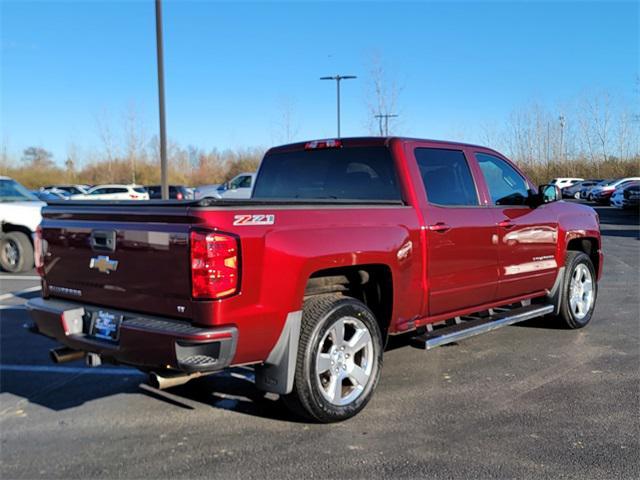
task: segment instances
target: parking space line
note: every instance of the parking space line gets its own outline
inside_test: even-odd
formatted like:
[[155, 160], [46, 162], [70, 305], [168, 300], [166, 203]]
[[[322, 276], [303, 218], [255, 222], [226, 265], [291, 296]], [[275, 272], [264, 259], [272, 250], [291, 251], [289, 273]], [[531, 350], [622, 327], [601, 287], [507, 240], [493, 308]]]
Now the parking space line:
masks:
[[40, 276], [29, 276], [9, 275], [0, 275], [0, 280], [27, 280], [31, 281], [36, 280], [40, 280]]
[[140, 371], [132, 369], [106, 368], [98, 367], [99, 368], [76, 367], [45, 366], [41, 365], [0, 365], [0, 372], [20, 372], [70, 374], [108, 375], [113, 376], [144, 376], [145, 374]]
[[38, 291], [42, 288], [38, 285], [14, 292], [7, 293], [0, 295], [0, 301], [2, 301], [17, 297], [21, 294], [30, 293]]

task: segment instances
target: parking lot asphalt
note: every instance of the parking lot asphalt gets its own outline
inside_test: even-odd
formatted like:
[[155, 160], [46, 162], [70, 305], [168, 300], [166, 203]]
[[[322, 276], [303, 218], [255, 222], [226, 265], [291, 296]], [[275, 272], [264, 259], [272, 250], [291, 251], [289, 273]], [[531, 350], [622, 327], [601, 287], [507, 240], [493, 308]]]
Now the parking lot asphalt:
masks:
[[427, 352], [405, 347], [386, 351], [382, 378], [373, 400], [361, 414], [346, 422], [329, 425], [308, 424], [294, 419], [276, 398], [262, 396], [253, 386], [251, 372], [243, 369], [205, 378], [162, 392], [147, 386], [137, 370], [110, 366], [87, 370], [80, 361], [59, 366], [49, 363], [48, 352], [55, 342], [27, 332], [28, 316], [22, 305], [25, 299], [38, 294], [35, 276], [0, 276], [0, 478], [14, 478], [365, 478], [393, 477], [398, 478], [640, 478], [640, 231], [637, 212], [622, 211], [600, 207], [605, 265], [595, 314], [589, 327], [575, 332], [556, 328], [546, 319], [536, 320]]

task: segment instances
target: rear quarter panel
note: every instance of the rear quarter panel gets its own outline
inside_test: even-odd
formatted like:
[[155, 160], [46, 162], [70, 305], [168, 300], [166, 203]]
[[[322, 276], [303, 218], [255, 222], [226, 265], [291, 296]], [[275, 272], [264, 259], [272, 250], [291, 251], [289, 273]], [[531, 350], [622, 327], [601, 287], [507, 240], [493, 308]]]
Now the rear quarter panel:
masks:
[[[421, 285], [420, 229], [416, 213], [413, 208], [405, 206], [327, 207], [288, 207], [259, 209], [251, 208], [226, 211], [213, 208], [193, 209], [192, 214], [199, 217], [203, 226], [238, 235], [241, 243], [241, 288], [239, 294], [223, 300], [197, 303], [199, 322], [217, 325], [231, 322], [238, 327], [240, 333], [235, 363], [249, 363], [265, 359], [277, 341], [288, 313], [301, 309], [306, 282], [314, 272], [330, 268], [357, 265], [382, 264], [390, 268], [395, 288], [391, 328], [419, 313], [422, 300]], [[274, 225], [233, 226], [234, 216], [240, 214], [264, 214], [275, 215]], [[399, 259], [397, 252], [410, 241], [413, 246], [408, 257]]]

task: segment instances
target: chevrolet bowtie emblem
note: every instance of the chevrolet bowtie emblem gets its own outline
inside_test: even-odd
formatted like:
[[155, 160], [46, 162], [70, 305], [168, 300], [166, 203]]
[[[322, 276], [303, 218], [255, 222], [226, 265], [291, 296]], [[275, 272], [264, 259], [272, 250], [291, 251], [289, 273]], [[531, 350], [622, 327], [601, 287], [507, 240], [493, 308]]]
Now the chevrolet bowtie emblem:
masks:
[[112, 260], [107, 256], [99, 256], [97, 257], [91, 258], [89, 268], [92, 269], [97, 269], [99, 272], [108, 274], [112, 271], [116, 270], [118, 266], [118, 260]]

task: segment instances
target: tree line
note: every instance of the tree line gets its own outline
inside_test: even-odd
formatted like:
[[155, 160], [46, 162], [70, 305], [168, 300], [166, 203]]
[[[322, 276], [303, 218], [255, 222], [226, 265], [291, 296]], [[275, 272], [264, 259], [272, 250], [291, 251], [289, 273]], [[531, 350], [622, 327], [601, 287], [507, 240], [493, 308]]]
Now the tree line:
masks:
[[[500, 124], [487, 124], [476, 127], [472, 139], [462, 131], [453, 139], [483, 144], [502, 151], [519, 165], [539, 185], [555, 177], [610, 178], [640, 175], [640, 113], [634, 103], [602, 91], [550, 107], [538, 102], [533, 102], [515, 109]], [[0, 158], [0, 174], [14, 178], [30, 188], [59, 183], [77, 183], [92, 184], [117, 183], [158, 184], [160, 180], [158, 138], [147, 136], [134, 107], [130, 106], [122, 117], [119, 127], [115, 129], [105, 114], [97, 117], [96, 126], [100, 145], [93, 150], [82, 152], [74, 145], [70, 146], [63, 164], [54, 162], [51, 152], [40, 146], [31, 146], [23, 150], [20, 158], [10, 158], [4, 144]], [[193, 186], [223, 182], [244, 171], [256, 171], [265, 149], [257, 147], [206, 151], [195, 146], [185, 146], [170, 140], [168, 145], [169, 177], [171, 183]], [[391, 114], [399, 111], [401, 89], [396, 81], [388, 78], [379, 62], [373, 62], [367, 104], [368, 116]], [[286, 142], [294, 141], [300, 126], [295, 124], [292, 104], [287, 102], [283, 108], [281, 126]], [[393, 118], [389, 125], [389, 135], [420, 135], [419, 132], [403, 131], [402, 123]], [[380, 125], [376, 120], [365, 125], [371, 135], [380, 135]]]

